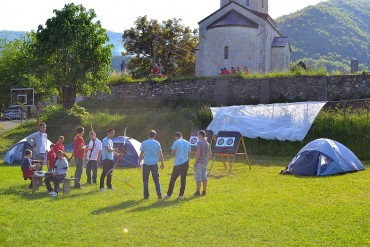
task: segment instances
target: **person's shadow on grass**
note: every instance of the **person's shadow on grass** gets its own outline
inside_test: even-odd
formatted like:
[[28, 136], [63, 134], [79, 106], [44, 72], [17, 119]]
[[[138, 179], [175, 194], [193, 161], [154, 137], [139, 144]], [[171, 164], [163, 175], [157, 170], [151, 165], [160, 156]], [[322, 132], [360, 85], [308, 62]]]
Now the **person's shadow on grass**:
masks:
[[106, 213], [110, 213], [116, 211], [126, 209], [134, 206], [143, 201], [141, 200], [130, 200], [118, 204], [98, 209], [91, 212], [91, 214], [98, 215]]
[[0, 196], [4, 196], [11, 195], [19, 196], [22, 198], [30, 200], [36, 200], [41, 199], [45, 197], [45, 195], [40, 193], [32, 193], [32, 190], [28, 188], [30, 187], [27, 185], [19, 185], [15, 186], [11, 186], [3, 189], [0, 189]]
[[[157, 201], [153, 203], [148, 205], [136, 207], [128, 211], [131, 212], [141, 212], [155, 208], [159, 208], [170, 207], [174, 205], [177, 205], [191, 201], [191, 200], [201, 198], [192, 196], [190, 197], [186, 197], [182, 199], [165, 199], [157, 200]], [[142, 203], [143, 202], [148, 200], [141, 199]]]

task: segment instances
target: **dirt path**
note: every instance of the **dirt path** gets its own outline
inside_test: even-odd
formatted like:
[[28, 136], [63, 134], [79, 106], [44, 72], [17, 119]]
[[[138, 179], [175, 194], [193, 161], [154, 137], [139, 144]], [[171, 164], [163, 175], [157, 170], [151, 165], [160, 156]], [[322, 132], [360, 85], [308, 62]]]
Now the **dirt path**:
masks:
[[21, 123], [18, 121], [0, 121], [0, 134], [1, 134], [6, 131], [10, 129], [15, 127]]

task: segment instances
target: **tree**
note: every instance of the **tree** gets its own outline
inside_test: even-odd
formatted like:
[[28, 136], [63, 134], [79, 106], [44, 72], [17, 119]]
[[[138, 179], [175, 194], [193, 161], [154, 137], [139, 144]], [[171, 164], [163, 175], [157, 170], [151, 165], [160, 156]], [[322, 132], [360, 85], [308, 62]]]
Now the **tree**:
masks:
[[157, 20], [149, 20], [146, 16], [137, 18], [135, 22], [135, 27], [125, 30], [123, 36], [123, 43], [127, 54], [134, 57], [128, 62], [128, 67], [132, 72], [134, 77], [143, 77], [149, 74], [155, 63], [160, 63], [167, 75], [185, 75], [194, 74], [195, 66], [195, 57], [194, 50], [198, 41], [197, 34], [197, 30], [193, 30], [180, 24], [181, 19], [171, 19], [164, 21], [160, 24]]
[[62, 10], [53, 10], [55, 16], [46, 21], [46, 28], [40, 25], [35, 35], [36, 42], [31, 47], [33, 55], [37, 63], [34, 74], [41, 84], [47, 88], [55, 88], [59, 101], [63, 104], [64, 108], [69, 109], [74, 105], [77, 94], [89, 95], [93, 93], [102, 91], [109, 92], [109, 88], [107, 85], [108, 74], [111, 70], [110, 66], [111, 51], [112, 45], [105, 45], [109, 40], [105, 29], [103, 29], [99, 21], [93, 21], [96, 17], [94, 10], [87, 10], [81, 5], [66, 4]]
[[3, 108], [9, 105], [10, 101], [10, 92], [12, 88], [22, 87], [26, 87], [29, 81], [26, 76], [27, 72], [27, 57], [28, 57], [24, 48], [27, 41], [26, 37], [23, 37], [18, 40], [8, 42], [5, 40], [1, 40], [0, 59], [0, 107]]

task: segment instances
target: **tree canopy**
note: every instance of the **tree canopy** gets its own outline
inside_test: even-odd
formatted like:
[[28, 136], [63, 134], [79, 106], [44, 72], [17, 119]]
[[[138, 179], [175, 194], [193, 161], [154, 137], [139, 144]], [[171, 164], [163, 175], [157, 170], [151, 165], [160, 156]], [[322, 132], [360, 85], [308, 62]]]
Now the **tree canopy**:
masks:
[[160, 23], [156, 20], [149, 20], [145, 17], [138, 17], [135, 22], [135, 26], [124, 31], [122, 38], [127, 55], [132, 57], [128, 64], [128, 67], [134, 77], [143, 77], [149, 75], [155, 63], [158, 64], [160, 63], [163, 68], [165, 73], [169, 75], [183, 75], [194, 74], [195, 66], [195, 57], [194, 50], [198, 42], [197, 31], [184, 26], [180, 23], [182, 19], [170, 19]]
[[37, 64], [33, 72], [34, 76], [38, 79], [40, 84], [46, 87], [55, 89], [59, 99], [65, 108], [69, 109], [73, 106], [77, 94], [89, 95], [92, 93], [100, 91], [109, 91], [107, 84], [108, 73], [111, 71], [110, 65], [111, 61], [111, 45], [105, 45], [109, 39], [104, 28], [103, 29], [99, 21], [93, 21], [96, 17], [94, 10], [87, 10], [81, 5], [72, 4], [66, 4], [62, 10], [54, 10], [55, 16], [47, 20], [45, 27], [40, 25], [35, 35], [35, 41], [31, 46], [33, 56]]

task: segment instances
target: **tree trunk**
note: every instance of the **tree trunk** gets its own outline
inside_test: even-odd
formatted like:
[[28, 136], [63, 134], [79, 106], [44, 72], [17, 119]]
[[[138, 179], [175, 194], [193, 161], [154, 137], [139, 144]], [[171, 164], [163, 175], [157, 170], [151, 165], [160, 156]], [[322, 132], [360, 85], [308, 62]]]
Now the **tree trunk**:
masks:
[[76, 89], [74, 88], [62, 87], [62, 99], [63, 107], [68, 110], [72, 108], [75, 103], [76, 97]]
[[36, 104], [35, 103], [36, 111], [36, 129], [40, 128], [39, 127], [40, 121], [40, 112], [41, 108], [40, 110], [40, 104], [41, 104], [38, 100]]

